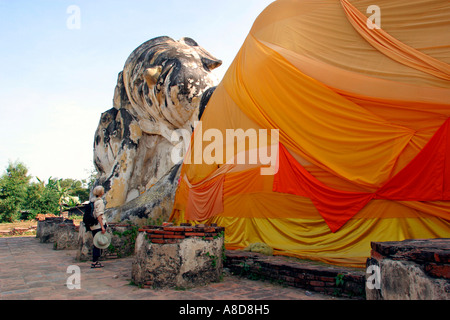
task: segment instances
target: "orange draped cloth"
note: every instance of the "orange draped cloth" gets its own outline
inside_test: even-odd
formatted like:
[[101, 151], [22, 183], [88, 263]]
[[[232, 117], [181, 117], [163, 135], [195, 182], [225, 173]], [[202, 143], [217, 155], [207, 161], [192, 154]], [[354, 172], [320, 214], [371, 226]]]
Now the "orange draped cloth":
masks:
[[351, 192], [338, 190], [328, 187], [316, 179], [291, 156], [284, 146], [280, 145], [280, 168], [274, 179], [273, 190], [277, 192], [283, 192], [311, 198], [313, 203], [332, 231], [335, 232], [357, 213], [372, 199], [380, 199], [406, 201], [410, 200], [417, 201], [427, 201], [450, 200], [450, 119], [448, 119], [436, 133], [426, 146], [422, 150], [406, 167], [391, 179], [375, 193]]
[[365, 16], [346, 0], [341, 0], [341, 3], [350, 22], [362, 37], [378, 50], [393, 59], [403, 64], [446, 80], [450, 80], [450, 65], [441, 61], [435, 59], [405, 44], [391, 36], [380, 28], [374, 28], [372, 29], [367, 27], [367, 17]]
[[370, 242], [375, 241], [397, 241], [406, 239], [450, 237], [450, 152], [449, 148], [450, 86], [450, 2], [442, 0], [393, 1], [380, 0], [375, 4], [381, 9], [381, 29], [367, 28], [366, 8], [374, 4], [372, 0], [278, 0], [269, 5], [258, 17], [238, 54], [212, 96], [201, 119], [202, 129], [196, 128], [192, 137], [189, 155], [198, 155], [213, 149], [213, 145], [196, 143], [203, 138], [202, 132], [212, 128], [226, 138], [228, 129], [241, 129], [245, 132], [279, 129], [277, 171], [275, 175], [260, 175], [263, 163], [226, 165], [230, 158], [229, 147], [234, 148], [233, 157], [270, 147], [275, 141], [262, 139], [260, 134], [247, 136], [245, 145], [242, 141], [223, 141], [222, 163], [184, 163], [171, 217], [174, 222], [192, 221], [213, 222], [225, 227], [226, 248], [241, 249], [253, 242], [266, 242], [278, 254], [342, 265], [363, 267], [370, 254]]

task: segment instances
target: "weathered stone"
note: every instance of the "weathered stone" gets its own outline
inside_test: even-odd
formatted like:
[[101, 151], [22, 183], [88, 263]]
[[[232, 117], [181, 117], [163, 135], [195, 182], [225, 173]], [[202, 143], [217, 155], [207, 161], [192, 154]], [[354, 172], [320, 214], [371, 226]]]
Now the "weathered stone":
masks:
[[138, 226], [144, 226], [149, 224], [153, 224], [158, 221], [160, 222], [168, 220], [172, 210], [181, 169], [181, 163], [172, 167], [170, 171], [162, 178], [149, 190], [139, 197], [126, 203], [124, 205], [109, 209], [106, 210], [105, 214], [111, 222], [129, 221]]
[[371, 245], [374, 253], [396, 260], [405, 260], [419, 262], [432, 261], [445, 263], [449, 263], [450, 259], [450, 239], [412, 239], [399, 242], [373, 242]]
[[[157, 288], [170, 288], [168, 287], [191, 288], [197, 286], [219, 281], [222, 273], [223, 265], [222, 257], [223, 255], [223, 237], [217, 237], [211, 241], [206, 241], [201, 238], [187, 238], [172, 244], [167, 243], [161, 244], [150, 242], [147, 238], [145, 232], [140, 232], [136, 241], [135, 256], [132, 265], [132, 280], [138, 285], [150, 286]], [[161, 239], [162, 242], [167, 241]]]
[[36, 233], [36, 238], [39, 238], [40, 242], [43, 243], [54, 242], [54, 239], [55, 231], [58, 225], [64, 221], [64, 218], [58, 218], [60, 217], [56, 218], [46, 218], [45, 220], [39, 221], [38, 221]]
[[[448, 262], [450, 255], [450, 239], [421, 239], [419, 240], [407, 240], [399, 242], [378, 242], [372, 243], [372, 257], [367, 260], [367, 268], [371, 267], [372, 271], [379, 272], [379, 283], [375, 286], [376, 283], [372, 283], [372, 287], [366, 286], [366, 298], [369, 300], [450, 300], [450, 266]], [[365, 275], [370, 282], [374, 279], [374, 273], [370, 274]]]
[[128, 225], [109, 225], [112, 233], [111, 244], [108, 248], [106, 252], [106, 259], [115, 258], [120, 258], [129, 256], [134, 254], [136, 238], [138, 234], [138, 229], [136, 226]]
[[54, 236], [54, 250], [73, 250], [78, 248], [78, 230], [73, 223], [62, 223], [57, 225], [55, 229]]
[[92, 260], [92, 253], [93, 239], [92, 232], [88, 231], [87, 232], [84, 225], [82, 221], [80, 224], [78, 239], [76, 259], [79, 261], [85, 261]]
[[[119, 207], [141, 196], [146, 198], [118, 211], [124, 216], [145, 216], [153, 211], [147, 207], [139, 209], [141, 204], [150, 200], [162, 203], [169, 199], [178, 180], [170, 174], [179, 171], [173, 170], [174, 164], [171, 158], [173, 147], [181, 142], [171, 140], [172, 131], [183, 129], [189, 133], [189, 139], [194, 127], [194, 122], [199, 120], [216, 82], [210, 71], [222, 63], [212, 56], [189, 37], [176, 41], [168, 37], [159, 37], [146, 42], [134, 50], [126, 62], [123, 71], [119, 74], [113, 102], [113, 108], [102, 114], [95, 136], [94, 147], [94, 162], [99, 174], [96, 184], [104, 186], [106, 193], [105, 198], [108, 208]], [[169, 186], [161, 186], [161, 179]], [[166, 179], [167, 175], [176, 179]], [[164, 210], [172, 210], [165, 205]], [[119, 217], [113, 214], [113, 220]], [[157, 190], [151, 190], [158, 186]]]

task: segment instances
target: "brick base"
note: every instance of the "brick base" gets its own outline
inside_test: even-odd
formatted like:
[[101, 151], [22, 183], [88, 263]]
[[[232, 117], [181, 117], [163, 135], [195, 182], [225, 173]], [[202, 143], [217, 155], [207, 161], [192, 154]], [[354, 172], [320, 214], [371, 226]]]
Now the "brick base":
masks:
[[344, 268], [328, 265], [324, 265], [312, 262], [304, 262], [295, 260], [280, 256], [266, 256], [258, 253], [239, 251], [226, 251], [226, 258], [224, 266], [230, 269], [233, 274], [240, 275], [256, 280], [268, 280], [295, 287], [330, 295], [360, 299], [364, 299], [365, 295], [365, 271], [360, 269]]
[[[414, 240], [409, 240], [389, 242], [372, 242], [371, 247], [371, 257], [367, 261], [367, 267], [373, 269], [373, 276], [370, 276], [370, 280], [374, 283], [372, 288], [366, 288], [366, 295], [368, 300], [450, 300], [450, 239], [416, 239]], [[378, 279], [374, 276], [378, 274]]]
[[152, 243], [161, 244], [172, 244], [179, 243], [183, 240], [187, 238], [202, 238], [203, 240], [210, 241], [218, 237], [223, 237], [224, 227], [219, 227], [215, 224], [206, 226], [206, 225], [201, 224], [194, 226], [187, 224], [183, 224], [180, 226], [175, 226], [171, 223], [166, 223], [162, 226], [144, 226], [137, 231], [141, 232], [145, 232], [147, 237]]

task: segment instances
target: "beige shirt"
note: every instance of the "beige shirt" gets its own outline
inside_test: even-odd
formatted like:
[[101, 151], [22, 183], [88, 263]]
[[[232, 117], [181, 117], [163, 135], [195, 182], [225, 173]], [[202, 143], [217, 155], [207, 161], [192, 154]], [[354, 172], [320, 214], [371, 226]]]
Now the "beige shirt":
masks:
[[[106, 221], [104, 217], [104, 212], [105, 206], [102, 198], [96, 198], [95, 202], [94, 203], [94, 211], [93, 213], [94, 217], [98, 219], [99, 217], [99, 216], [103, 215], [102, 220], [103, 218], [103, 223], [105, 226], [106, 222]], [[100, 222], [95, 225], [90, 227], [92, 231], [93, 230], [101, 229], [101, 227]]]

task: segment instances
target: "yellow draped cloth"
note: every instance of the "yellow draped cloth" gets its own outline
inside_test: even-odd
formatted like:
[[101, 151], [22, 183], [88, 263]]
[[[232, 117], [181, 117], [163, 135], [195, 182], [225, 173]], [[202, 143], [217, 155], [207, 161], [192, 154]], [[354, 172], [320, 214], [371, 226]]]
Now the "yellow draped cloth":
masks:
[[[257, 19], [237, 56], [211, 98], [201, 120], [201, 127], [195, 129], [186, 159], [192, 159], [210, 147], [203, 136], [205, 131], [212, 128], [226, 137], [228, 129], [241, 129], [246, 132], [279, 129], [279, 142], [308, 173], [321, 184], [334, 190], [362, 193], [375, 192], [403, 169], [417, 156], [450, 116], [450, 2], [443, 0], [393, 1], [380, 0], [376, 3], [380, 10], [380, 28], [369, 28], [367, 22], [371, 15], [367, 10], [374, 2], [366, 0], [277, 0], [265, 9]], [[230, 249], [241, 249], [255, 242], [263, 242], [274, 248], [276, 254], [292, 256], [346, 266], [363, 267], [370, 254], [371, 241], [398, 241], [406, 239], [450, 237], [450, 203], [447, 199], [427, 201], [372, 199], [339, 229], [332, 231], [309, 197], [274, 191], [274, 175], [261, 175], [261, 163], [234, 163], [230, 157], [269, 147], [273, 142], [270, 137], [253, 145], [226, 140], [218, 142], [225, 149], [235, 151], [219, 153], [222, 160], [211, 164], [185, 160], [171, 218], [175, 222], [200, 221], [225, 226], [226, 247]], [[203, 145], [194, 142], [203, 139]]]

